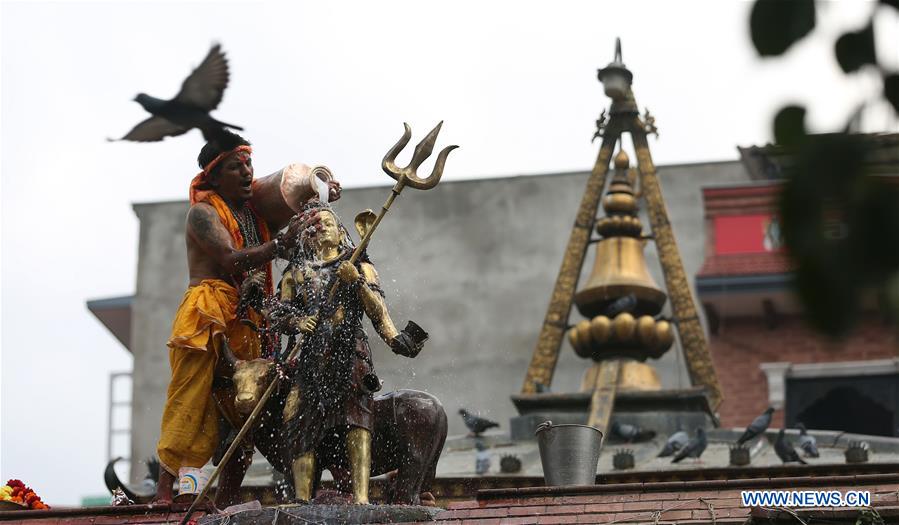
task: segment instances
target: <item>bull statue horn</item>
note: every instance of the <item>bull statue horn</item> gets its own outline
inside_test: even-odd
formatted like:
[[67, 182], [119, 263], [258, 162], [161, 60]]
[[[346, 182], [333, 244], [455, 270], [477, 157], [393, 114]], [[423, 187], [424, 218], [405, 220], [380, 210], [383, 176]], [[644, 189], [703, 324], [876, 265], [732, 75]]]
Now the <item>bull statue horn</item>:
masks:
[[156, 485], [158, 482], [158, 463], [155, 467], [157, 469], [154, 473], [154, 467], [151, 460], [147, 462], [148, 470], [149, 471], [141, 487], [133, 487], [120, 480], [114, 468], [115, 464], [124, 458], [119, 457], [109, 461], [104, 471], [104, 481], [111, 494], [117, 489], [121, 489], [128, 498], [136, 503], [141, 504], [148, 503], [152, 500], [156, 493]]
[[228, 343], [228, 338], [223, 334], [218, 334], [217, 337], [219, 337], [221, 342], [221, 356], [232, 368], [236, 366], [238, 360], [230, 347]]
[[364, 238], [366, 234], [371, 228], [377, 218], [375, 213], [370, 209], [366, 209], [356, 215], [354, 222], [356, 230], [360, 237], [360, 238]]

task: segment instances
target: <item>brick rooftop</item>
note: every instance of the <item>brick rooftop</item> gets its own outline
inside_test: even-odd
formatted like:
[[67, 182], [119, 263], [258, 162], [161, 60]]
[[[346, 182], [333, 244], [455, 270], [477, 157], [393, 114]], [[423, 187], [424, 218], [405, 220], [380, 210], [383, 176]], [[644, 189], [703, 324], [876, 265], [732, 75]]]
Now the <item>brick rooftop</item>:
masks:
[[[749, 508], [740, 506], [740, 491], [747, 489], [764, 489], [803, 490], [808, 489], [865, 490], [871, 491], [872, 507], [891, 522], [899, 517], [899, 474], [873, 474], [869, 475], [738, 480], [713, 480], [690, 482], [631, 483], [576, 487], [537, 487], [521, 489], [482, 490], [475, 500], [451, 503], [448, 509], [436, 516], [437, 524], [478, 525], [585, 523], [607, 524], [614, 523], [695, 524], [714, 523], [718, 524], [745, 523], [751, 518], [758, 523], [793, 515], [776, 509]], [[811, 517], [854, 523], [860, 509], [807, 508], [800, 511]]]

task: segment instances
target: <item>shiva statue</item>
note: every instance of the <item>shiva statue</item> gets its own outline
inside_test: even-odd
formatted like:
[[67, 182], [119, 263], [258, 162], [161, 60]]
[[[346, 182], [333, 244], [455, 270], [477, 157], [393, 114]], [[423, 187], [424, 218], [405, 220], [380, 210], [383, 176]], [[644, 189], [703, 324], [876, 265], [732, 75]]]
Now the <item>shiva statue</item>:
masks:
[[350, 260], [355, 247], [346, 229], [330, 206], [318, 200], [309, 200], [307, 211], [318, 212], [319, 224], [304, 231], [280, 282], [280, 302], [269, 315], [283, 333], [290, 334], [289, 347], [300, 337], [301, 350], [295, 365], [287, 368], [291, 386], [283, 412], [287, 460], [291, 467], [297, 501], [311, 501], [323, 468], [348, 469], [354, 503], [367, 505], [370, 472], [374, 393], [381, 389], [381, 382], [375, 374], [367, 336], [362, 326], [363, 314], [368, 316], [380, 337], [396, 354], [413, 358], [420, 352], [428, 335], [411, 320], [403, 331], [398, 331], [388, 312], [376, 269], [364, 250], [354, 265]]

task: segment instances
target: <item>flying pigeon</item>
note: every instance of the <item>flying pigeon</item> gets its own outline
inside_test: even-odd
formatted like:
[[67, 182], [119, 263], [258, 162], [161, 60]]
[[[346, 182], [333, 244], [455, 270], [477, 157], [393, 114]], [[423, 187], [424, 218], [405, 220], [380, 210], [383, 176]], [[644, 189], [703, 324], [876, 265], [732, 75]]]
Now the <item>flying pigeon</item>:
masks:
[[613, 434], [622, 439], [627, 443], [643, 441], [651, 439], [655, 436], [655, 431], [649, 430], [645, 430], [635, 425], [613, 421], [611, 428], [612, 434]]
[[755, 418], [752, 422], [746, 429], [742, 436], [737, 441], [737, 445], [742, 445], [760, 435], [767, 429], [771, 422], [774, 408], [768, 407], [763, 414]]
[[667, 457], [682, 449], [689, 441], [689, 435], [681, 429], [670, 436], [662, 450], [658, 455], [658, 457]]
[[499, 424], [493, 421], [473, 415], [463, 408], [458, 411], [472, 435], [477, 436], [479, 435], [488, 429], [494, 427], [499, 427]]
[[796, 427], [800, 430], [799, 443], [800, 448], [803, 450], [806, 457], [819, 457], [819, 453], [817, 447], [816, 438], [808, 434], [807, 435], [807, 430], [804, 424], [800, 422]]
[[141, 93], [133, 99], [153, 116], [138, 124], [127, 134], [119, 140], [146, 142], [159, 141], [168, 136], [178, 136], [194, 128], [200, 129], [207, 141], [215, 139], [222, 128], [244, 129], [238, 126], [219, 121], [210, 116], [209, 112], [217, 107], [221, 101], [229, 80], [229, 70], [226, 58], [219, 44], [215, 44], [200, 65], [185, 79], [178, 94], [172, 100], [164, 100]]
[[801, 459], [792, 445], [785, 438], [785, 430], [781, 429], [778, 434], [774, 446], [775, 451], [777, 455], [782, 461], [783, 463], [794, 462], [798, 462], [805, 465], [807, 463]]
[[681, 449], [673, 459], [671, 463], [677, 463], [687, 457], [690, 457], [699, 460], [707, 446], [708, 442], [703, 428], [700, 427], [696, 429], [696, 437], [688, 441], [686, 445]]

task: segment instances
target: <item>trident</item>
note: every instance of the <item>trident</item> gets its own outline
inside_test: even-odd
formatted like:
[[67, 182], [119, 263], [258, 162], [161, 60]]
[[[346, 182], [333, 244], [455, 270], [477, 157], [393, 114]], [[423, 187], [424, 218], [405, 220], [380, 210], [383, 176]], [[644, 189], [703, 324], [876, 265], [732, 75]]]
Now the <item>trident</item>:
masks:
[[[411, 127], [404, 122], [404, 135], [387, 153], [382, 162], [382, 169], [397, 182], [379, 214], [369, 226], [369, 217], [374, 214], [369, 210], [368, 215], [362, 219], [358, 218], [360, 234], [364, 231], [361, 242], [355, 249], [349, 261], [353, 265], [369, 243], [373, 233], [389, 209], [395, 199], [407, 185], [415, 189], [427, 190], [436, 186], [442, 176], [448, 154], [459, 146], [454, 145], [446, 147], [439, 153], [432, 174], [423, 180], [417, 176], [417, 168], [431, 155], [443, 122], [441, 121], [415, 148], [411, 162], [405, 168], [399, 168], [395, 163], [396, 157], [408, 143], [411, 137]], [[193, 501], [180, 522], [180, 525], [185, 525], [218, 476], [222, 467], [229, 461], [255, 421], [262, 409], [281, 381], [282, 377], [279, 373], [265, 391], [210, 477], [206, 485]], [[302, 339], [299, 339], [283, 362], [288, 362], [296, 357], [301, 347]], [[333, 300], [339, 282], [335, 282], [330, 290], [329, 297]], [[226, 340], [223, 336], [223, 344], [227, 344]]]
[[401, 192], [406, 185], [419, 190], [428, 190], [436, 186], [442, 177], [447, 157], [451, 151], [459, 147], [455, 145], [447, 146], [439, 153], [431, 175], [424, 179], [417, 177], [417, 169], [431, 154], [442, 126], [442, 120], [415, 148], [410, 164], [403, 168], [399, 168], [395, 162], [398, 155], [408, 143], [411, 137], [411, 129], [408, 124], [404, 123], [405, 130], [402, 137], [387, 153], [382, 162], [382, 169], [392, 178], [396, 181], [391, 193], [374, 222], [367, 228], [361, 228], [364, 232], [361, 242], [354, 251], [350, 260], [351, 264], [355, 263], [358, 257], [366, 247], [375, 230], [390, 208], [394, 200]]

